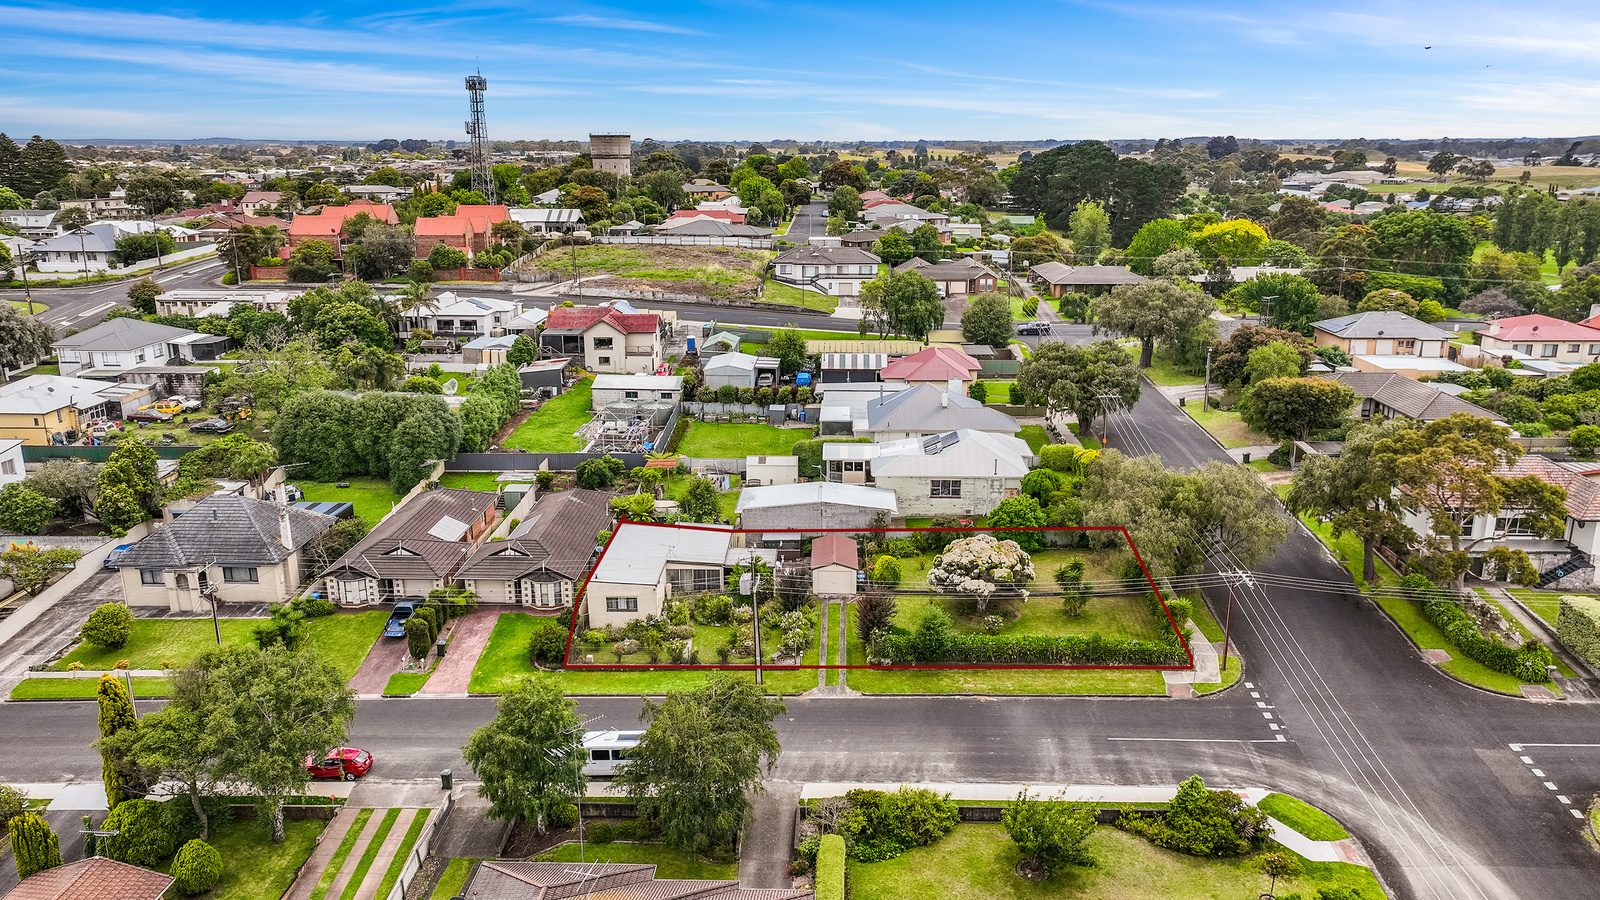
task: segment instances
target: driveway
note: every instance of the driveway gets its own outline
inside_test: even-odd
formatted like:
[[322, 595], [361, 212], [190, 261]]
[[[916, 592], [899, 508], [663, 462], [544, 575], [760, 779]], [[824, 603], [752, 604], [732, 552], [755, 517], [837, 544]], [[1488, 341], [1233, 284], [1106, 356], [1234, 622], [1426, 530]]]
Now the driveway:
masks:
[[807, 244], [812, 237], [826, 235], [827, 207], [825, 201], [815, 200], [797, 208], [786, 238], [794, 244]]

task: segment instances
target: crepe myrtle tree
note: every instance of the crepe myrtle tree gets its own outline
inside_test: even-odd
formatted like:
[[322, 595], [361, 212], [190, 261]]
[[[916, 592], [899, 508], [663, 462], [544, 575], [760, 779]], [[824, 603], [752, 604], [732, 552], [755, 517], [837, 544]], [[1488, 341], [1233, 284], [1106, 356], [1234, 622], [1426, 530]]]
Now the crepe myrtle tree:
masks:
[[988, 534], [979, 534], [952, 542], [935, 560], [927, 576], [929, 584], [948, 592], [973, 597], [979, 614], [986, 610], [989, 600], [1000, 585], [1021, 585], [1033, 580], [1034, 570], [1030, 556], [1015, 541], [998, 539]]

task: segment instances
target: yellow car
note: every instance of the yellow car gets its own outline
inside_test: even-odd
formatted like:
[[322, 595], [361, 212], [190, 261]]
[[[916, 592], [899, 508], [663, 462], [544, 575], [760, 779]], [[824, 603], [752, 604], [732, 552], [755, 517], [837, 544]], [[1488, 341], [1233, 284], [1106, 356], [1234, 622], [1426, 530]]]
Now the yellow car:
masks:
[[157, 411], [166, 413], [170, 415], [176, 415], [184, 411], [184, 407], [182, 403], [174, 400], [163, 400], [154, 404], [153, 407]]

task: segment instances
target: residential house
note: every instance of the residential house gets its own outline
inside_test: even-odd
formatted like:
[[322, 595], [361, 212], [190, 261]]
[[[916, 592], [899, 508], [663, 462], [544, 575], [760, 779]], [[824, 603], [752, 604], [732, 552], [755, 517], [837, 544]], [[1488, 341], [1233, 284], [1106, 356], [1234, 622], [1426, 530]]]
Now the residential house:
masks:
[[895, 360], [884, 366], [880, 373], [881, 380], [890, 383], [900, 383], [912, 386], [925, 383], [945, 386], [954, 381], [959, 382], [962, 391], [977, 377], [983, 365], [976, 359], [962, 351], [952, 347], [934, 346]]
[[822, 445], [826, 480], [848, 483], [866, 483], [894, 491], [901, 514], [912, 517], [940, 515], [987, 515], [1003, 500], [1018, 495], [1023, 477], [1030, 471], [1035, 457], [1026, 442], [1014, 436], [967, 430], [878, 444], [832, 442]]
[[[684, 239], [707, 237], [723, 237], [757, 239], [770, 238], [773, 233], [772, 229], [727, 221], [702, 215], [681, 219], [657, 226], [658, 234], [667, 237]], [[625, 233], [633, 233], [636, 228]]]
[[414, 496], [385, 518], [323, 574], [327, 599], [346, 607], [375, 605], [405, 598], [423, 598], [433, 589], [443, 588], [454, 580], [456, 572], [495, 519], [497, 495], [492, 492], [440, 488]]
[[447, 291], [422, 306], [401, 313], [407, 329], [424, 329], [438, 336], [499, 336], [507, 333], [509, 324], [523, 313], [524, 308], [521, 299], [493, 297], [466, 297]]
[[359, 184], [346, 186], [342, 188], [345, 193], [366, 198], [378, 202], [393, 204], [413, 197], [413, 189], [409, 187], [397, 187], [379, 184]]
[[726, 199], [734, 194], [730, 187], [701, 179], [697, 179], [683, 186], [683, 190], [694, 201], [714, 201]]
[[843, 383], [877, 382], [880, 371], [889, 363], [889, 353], [820, 353], [820, 384]]
[[818, 418], [820, 436], [845, 437], [864, 433], [867, 426], [867, 409], [870, 402], [909, 389], [907, 384], [862, 381], [825, 383], [818, 386], [821, 396]]
[[661, 318], [654, 313], [628, 313], [611, 306], [590, 307], [556, 307], [551, 309], [539, 338], [541, 346], [551, 355], [570, 357], [588, 371], [608, 373], [654, 372], [662, 361]]
[[18, 439], [31, 446], [68, 443], [67, 436], [81, 431], [90, 422], [100, 420], [113, 421], [153, 398], [150, 388], [79, 378], [43, 374], [29, 376], [0, 384], [0, 439]]
[[891, 229], [859, 229], [842, 235], [837, 238], [841, 246], [858, 248], [870, 250], [875, 244], [877, 240], [885, 236]]
[[147, 365], [164, 365], [181, 354], [175, 342], [196, 333], [190, 330], [132, 318], [119, 318], [107, 321], [55, 342], [51, 346], [57, 351], [62, 375], [135, 368]]
[[248, 191], [238, 203], [238, 211], [249, 216], [255, 216], [261, 208], [269, 206], [277, 209], [281, 207], [283, 200], [282, 192], [274, 191]]
[[536, 340], [539, 331], [544, 327], [548, 314], [547, 310], [534, 307], [529, 307], [505, 323], [504, 327], [508, 333], [519, 334], [528, 334]]
[[160, 526], [115, 561], [121, 575], [123, 595], [130, 606], [157, 606], [176, 612], [204, 612], [210, 610], [210, 597], [220, 602], [263, 604], [284, 602], [297, 595], [304, 577], [305, 547], [338, 521], [332, 516], [228, 492], [207, 496], [166, 526]]
[[675, 404], [682, 400], [683, 386], [683, 377], [678, 375], [659, 375], [640, 372], [633, 374], [601, 374], [596, 376], [592, 385], [591, 409], [597, 411], [613, 404], [625, 402], [653, 402], [657, 401]]
[[157, 315], [176, 315], [203, 318], [209, 316], [228, 317], [235, 306], [250, 305], [263, 312], [272, 312], [287, 315], [290, 301], [300, 295], [299, 291], [245, 288], [233, 290], [177, 289], [159, 295], [156, 300]]
[[714, 525], [660, 525], [625, 521], [619, 524], [610, 542], [606, 545], [585, 590], [584, 605], [589, 629], [622, 624], [642, 616], [660, 614], [667, 599], [674, 593], [698, 593], [725, 590], [725, 577], [731, 545], [731, 527]]
[[858, 296], [862, 285], [876, 278], [880, 261], [879, 257], [858, 248], [842, 247], [820, 247], [808, 245], [784, 251], [772, 261], [772, 278], [782, 283], [805, 287], [833, 296]]
[[1344, 384], [1354, 390], [1359, 401], [1357, 415], [1362, 419], [1403, 417], [1426, 423], [1460, 412], [1497, 421], [1504, 421], [1501, 415], [1468, 402], [1431, 384], [1423, 384], [1399, 373], [1363, 372], [1340, 372], [1321, 377]]
[[1486, 329], [1477, 332], [1482, 350], [1493, 357], [1518, 353], [1543, 361], [1574, 367], [1600, 361], [1600, 329], [1536, 314], [1499, 319], [1491, 322]]
[[[792, 529], [869, 529], [880, 516], [886, 519], [900, 514], [895, 491], [839, 481], [827, 481], [747, 487], [741, 491], [735, 509], [741, 528], [750, 531], [774, 531]], [[773, 535], [781, 540], [799, 540], [803, 535], [784, 536]]]
[[4, 895], [3, 900], [163, 900], [175, 880], [173, 875], [98, 856], [92, 856], [40, 871], [24, 879]]
[[110, 271], [116, 261], [116, 231], [108, 226], [90, 227], [85, 226], [60, 235], [46, 238], [31, 247], [35, 268], [42, 273], [97, 273]]
[[681, 209], [673, 212], [659, 227], [665, 229], [670, 229], [681, 223], [703, 219], [711, 219], [721, 221], [730, 224], [745, 224], [745, 215], [741, 212], [736, 212], [729, 210], [699, 210]]
[[501, 603], [531, 606], [537, 610], [554, 611], [571, 606], [595, 555], [597, 533], [611, 526], [610, 495], [605, 492], [579, 489], [547, 494], [538, 500], [504, 540], [494, 540], [478, 546], [458, 572], [456, 577], [484, 603]]
[[0, 211], [0, 223], [17, 230], [19, 236], [35, 240], [43, 240], [57, 236], [62, 231], [54, 222], [59, 210], [44, 210], [22, 209]]
[[814, 891], [790, 889], [744, 889], [736, 881], [656, 879], [654, 864], [592, 863], [582, 864], [512, 860], [485, 860], [474, 869], [471, 881], [460, 895], [484, 900], [677, 900], [815, 900]]
[[332, 245], [338, 257], [343, 257], [343, 236], [346, 220], [365, 214], [385, 224], [399, 224], [399, 219], [392, 206], [364, 200], [355, 200], [344, 206], [324, 206], [318, 213], [297, 215], [290, 224], [288, 232], [288, 248], [292, 250], [313, 239], [322, 240]]
[[91, 220], [108, 219], [124, 219], [133, 218], [139, 213], [138, 209], [129, 205], [126, 201], [125, 191], [118, 190], [112, 192], [106, 197], [60, 200], [62, 210], [77, 208], [85, 210]]
[[426, 258], [434, 245], [442, 243], [472, 255], [483, 252], [491, 242], [493, 225], [510, 220], [508, 207], [501, 205], [476, 205], [460, 204], [453, 215], [447, 216], [418, 218], [414, 227], [417, 259]]
[[1070, 266], [1062, 262], [1050, 261], [1029, 266], [1029, 272], [1035, 279], [1043, 284], [1051, 297], [1059, 297], [1067, 293], [1104, 293], [1116, 285], [1143, 283], [1147, 278], [1122, 267], [1093, 265], [1089, 266]]
[[860, 562], [859, 549], [855, 540], [843, 534], [829, 533], [816, 538], [813, 542], [810, 563], [812, 581], [811, 592], [820, 597], [853, 596], [856, 592]]
[[20, 481], [26, 479], [25, 463], [22, 451], [24, 441], [19, 438], [0, 438], [0, 487], [13, 482]]
[[581, 210], [560, 208], [514, 208], [508, 210], [509, 219], [517, 224], [530, 234], [549, 234], [556, 233], [567, 234], [580, 229], [584, 225]]
[[931, 212], [900, 201], [890, 199], [864, 203], [861, 217], [875, 228], [884, 229], [898, 226], [908, 233], [923, 224], [933, 224], [941, 233], [941, 240], [948, 242], [948, 231], [949, 215]]
[[[242, 227], [275, 228], [282, 232], [286, 233], [291, 225], [288, 221], [273, 217], [262, 217], [239, 214], [218, 215], [196, 229], [201, 238], [215, 243], [223, 241], [234, 229]], [[241, 264], [248, 265], [253, 260], [243, 260]]]
[[1318, 346], [1338, 347], [1351, 355], [1353, 368], [1367, 372], [1393, 372], [1413, 378], [1445, 371], [1467, 371], [1466, 367], [1455, 361], [1456, 349], [1451, 343], [1455, 335], [1399, 312], [1365, 312], [1312, 323], [1314, 344]]
[[894, 268], [896, 272], [914, 271], [934, 282], [943, 297], [960, 297], [975, 293], [994, 292], [999, 279], [998, 274], [971, 257], [932, 263], [917, 256], [906, 262]]
[[854, 430], [856, 435], [869, 437], [878, 443], [909, 438], [919, 438], [965, 429], [1002, 434], [1018, 434], [1021, 428], [1012, 417], [967, 396], [961, 390], [929, 383], [921, 383], [902, 391], [868, 401], [866, 408], [866, 427]]

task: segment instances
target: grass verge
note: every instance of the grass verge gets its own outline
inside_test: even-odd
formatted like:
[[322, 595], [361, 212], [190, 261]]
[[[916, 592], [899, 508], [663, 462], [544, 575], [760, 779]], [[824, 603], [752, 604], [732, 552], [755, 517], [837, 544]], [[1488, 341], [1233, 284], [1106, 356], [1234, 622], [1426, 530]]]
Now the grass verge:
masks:
[[311, 620], [304, 645], [316, 650], [324, 661], [334, 666], [345, 680], [352, 679], [380, 635], [388, 613], [382, 610], [373, 610], [365, 612], [336, 614]]
[[397, 848], [390, 864], [374, 895], [375, 898], [388, 898], [428, 818], [430, 810], [426, 809], [417, 809], [399, 847]]
[[837, 298], [768, 279], [758, 302], [768, 304], [797, 306], [831, 313], [837, 308], [838, 302]]
[[1261, 810], [1307, 838], [1318, 841], [1335, 841], [1347, 839], [1349, 835], [1333, 818], [1317, 808], [1295, 797], [1279, 793], [1272, 793], [1263, 798], [1257, 805]]
[[592, 379], [585, 378], [568, 391], [548, 401], [511, 434], [502, 446], [540, 452], [576, 452], [582, 450], [584, 442], [573, 434], [591, 418]]
[[[687, 879], [736, 880], [738, 876], [738, 862], [723, 863], [705, 860], [697, 855], [658, 844], [634, 843], [589, 844], [584, 846], [583, 861], [626, 864], [654, 864], [656, 868], [655, 877], [659, 879]], [[580, 856], [578, 844], [568, 843], [535, 858], [541, 861], [578, 862]]]
[[354, 900], [384, 841], [398, 819], [401, 809], [395, 808], [388, 810], [376, 828], [361, 857], [351, 874], [338, 900]]
[[[98, 678], [55, 679], [29, 678], [18, 684], [11, 693], [9, 698], [19, 700], [92, 699], [97, 696]], [[167, 678], [134, 678], [133, 683], [133, 694], [135, 698], [160, 698], [169, 696], [171, 688]]]
[[450, 900], [462, 892], [473, 865], [478, 861], [474, 858], [453, 858], [441, 874], [430, 900]]
[[373, 811], [369, 808], [363, 808], [356, 812], [354, 818], [311, 894], [311, 900], [324, 900], [333, 883], [352, 850]]
[[407, 695], [414, 694], [424, 686], [432, 672], [424, 673], [397, 673], [391, 676], [383, 692], [387, 695]]
[[1204, 384], [1204, 375], [1194, 375], [1178, 367], [1177, 362], [1158, 353], [1152, 357], [1152, 365], [1141, 372], [1154, 383], [1161, 386], [1180, 386]]
[[1183, 406], [1184, 411], [1222, 444], [1226, 448], [1267, 445], [1276, 443], [1265, 435], [1256, 432], [1244, 423], [1238, 412], [1213, 409], [1202, 409], [1199, 404]]

